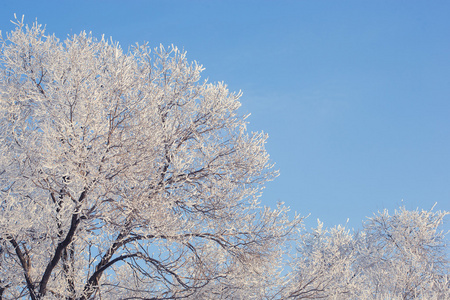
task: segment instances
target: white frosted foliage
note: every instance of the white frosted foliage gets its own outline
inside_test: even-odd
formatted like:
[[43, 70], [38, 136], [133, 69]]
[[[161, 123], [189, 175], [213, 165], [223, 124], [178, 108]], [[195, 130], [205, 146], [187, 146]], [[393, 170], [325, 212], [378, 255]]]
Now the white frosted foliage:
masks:
[[391, 214], [385, 210], [368, 219], [360, 232], [352, 233], [342, 225], [329, 229], [323, 228], [323, 223], [319, 222], [318, 227], [305, 234], [299, 239], [297, 255], [290, 262], [293, 270], [289, 277], [289, 283], [282, 288], [284, 299], [332, 299], [339, 300], [358, 299], [379, 300], [390, 299], [399, 300], [416, 299], [431, 300], [450, 299], [450, 264], [448, 258], [448, 246], [445, 239], [446, 232], [441, 230], [445, 216], [450, 213], [443, 211], [408, 211], [403, 207]]
[[174, 47], [150, 49], [147, 44], [137, 45], [127, 54], [115, 43], [96, 39], [84, 32], [62, 41], [46, 33], [41, 25], [26, 26], [22, 21], [16, 21], [16, 30], [1, 37], [0, 70], [0, 238], [1, 245], [0, 284], [2, 297], [6, 299], [30, 298], [35, 299], [156, 299], [188, 297], [199, 299], [219, 290], [248, 299], [266, 293], [265, 284], [278, 270], [280, 247], [301, 219], [288, 220], [285, 209], [270, 210], [258, 207], [258, 200], [265, 183], [276, 176], [264, 147], [268, 135], [260, 133], [247, 133], [245, 117], [238, 113], [240, 93], [230, 93], [224, 83], [209, 83], [200, 79], [202, 65], [187, 60], [186, 53]]

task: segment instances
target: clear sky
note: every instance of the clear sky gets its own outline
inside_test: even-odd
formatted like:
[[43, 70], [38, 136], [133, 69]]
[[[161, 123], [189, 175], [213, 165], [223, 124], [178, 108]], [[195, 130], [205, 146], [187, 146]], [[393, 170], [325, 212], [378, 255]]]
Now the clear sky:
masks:
[[430, 209], [436, 201], [436, 209], [450, 211], [450, 1], [210, 1], [109, 1], [1, 1], [0, 6], [0, 28], [4, 34], [13, 29], [13, 14], [25, 15], [25, 22], [32, 23], [36, 19], [61, 39], [84, 30], [93, 32], [94, 37], [110, 36], [126, 49], [134, 43], [148, 41], [150, 45], [175, 45], [188, 51], [188, 60], [196, 60], [206, 68], [204, 74], [211, 82], [224, 81], [232, 91], [243, 90], [241, 113], [251, 113], [249, 130], [267, 132], [270, 136], [267, 148], [281, 175], [267, 186], [261, 202], [272, 207], [280, 200], [302, 215], [312, 214], [306, 224], [310, 228], [318, 217], [328, 226], [345, 223], [348, 217], [350, 227], [358, 228], [365, 217], [385, 208], [392, 210], [404, 204], [408, 209]]

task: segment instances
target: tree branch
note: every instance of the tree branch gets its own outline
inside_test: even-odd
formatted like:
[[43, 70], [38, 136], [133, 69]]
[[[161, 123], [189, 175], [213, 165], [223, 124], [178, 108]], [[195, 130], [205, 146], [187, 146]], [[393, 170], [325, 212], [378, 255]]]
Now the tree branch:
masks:
[[31, 280], [29, 272], [29, 258], [27, 254], [22, 252], [18, 244], [15, 239], [11, 236], [8, 235], [7, 238], [13, 246], [15, 250], [17, 257], [18, 257], [24, 271], [24, 275], [27, 283], [27, 289], [28, 289], [30, 293], [31, 299], [36, 300], [35, 289], [34, 285]]
[[96, 287], [102, 275], [104, 270], [114, 263], [115, 263], [117, 258], [110, 262], [110, 260], [114, 254], [117, 249], [124, 245], [126, 240], [124, 239], [129, 233], [132, 229], [126, 229], [120, 233], [111, 247], [109, 248], [96, 267], [94, 272], [89, 279], [84, 288], [84, 295], [79, 299], [86, 300], [91, 296], [94, 291], [93, 287]]
[[[51, 274], [53, 270], [56, 266], [61, 258], [63, 252], [72, 241], [74, 235], [79, 223], [80, 223], [79, 212], [75, 212], [72, 216], [70, 229], [67, 234], [65, 239], [59, 243], [55, 251], [55, 253], [52, 259], [48, 264], [40, 283], [39, 288], [39, 297], [43, 297], [46, 292], [46, 288]], [[86, 190], [81, 193], [81, 194], [78, 200], [78, 203], [82, 202], [86, 196]]]
[[[101, 267], [96, 270], [89, 279], [87, 285], [85, 286], [85, 292], [88, 292], [88, 296], [83, 295], [81, 299], [85, 299], [89, 298], [93, 291], [93, 287], [97, 286], [98, 285], [98, 281], [105, 270], [117, 262], [122, 261], [128, 258], [135, 257], [139, 256], [139, 253], [134, 253], [132, 254], [122, 255], [108, 262]], [[91, 290], [92, 289], [92, 292], [90, 292]], [[87, 286], [88, 289], [86, 289]]]

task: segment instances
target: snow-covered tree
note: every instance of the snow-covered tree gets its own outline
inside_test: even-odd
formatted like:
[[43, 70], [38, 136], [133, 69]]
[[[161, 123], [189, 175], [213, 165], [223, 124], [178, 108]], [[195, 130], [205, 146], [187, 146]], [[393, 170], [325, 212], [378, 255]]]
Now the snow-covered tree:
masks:
[[284, 206], [274, 210], [260, 207], [258, 198], [265, 184], [276, 176], [264, 147], [267, 136], [262, 133], [246, 133], [246, 117], [238, 114], [240, 93], [230, 93], [223, 83], [212, 84], [200, 79], [202, 65], [187, 61], [186, 54], [175, 47], [151, 49], [146, 45], [137, 45], [126, 54], [117, 44], [83, 32], [62, 42], [53, 35], [47, 35], [40, 24], [27, 25], [16, 19], [16, 29], [0, 38], [0, 292], [2, 299], [149, 299], [210, 298], [260, 299], [272, 293], [269, 285], [279, 272], [280, 248], [301, 221], [298, 217], [289, 221]]
[[411, 211], [401, 208], [390, 215], [386, 210], [375, 215], [364, 222], [362, 231], [352, 234], [341, 225], [331, 229], [324, 229], [320, 221], [317, 228], [301, 236], [298, 242], [298, 256], [291, 262], [293, 270], [290, 275], [290, 281], [283, 289], [284, 299], [371, 299], [376, 300], [393, 299], [397, 300], [418, 299], [431, 300], [450, 299], [450, 264], [448, 258], [449, 249], [445, 239], [445, 233], [442, 229], [443, 221], [448, 212], [417, 210]]
[[367, 220], [364, 224], [364, 229], [359, 241], [359, 257], [357, 263], [362, 278], [361, 295], [367, 299], [450, 299], [450, 286], [448, 282], [450, 273], [450, 263], [448, 259], [448, 246], [445, 239], [445, 233], [442, 229], [444, 217], [450, 213], [444, 211], [422, 210], [409, 211], [404, 208], [400, 208], [391, 215], [387, 210], [380, 212]]
[[318, 220], [318, 226], [300, 237], [297, 247], [297, 256], [290, 261], [293, 265], [290, 281], [284, 289], [283, 294], [285, 299], [352, 299], [353, 292], [357, 289], [359, 279], [355, 274], [354, 268], [357, 257], [357, 247], [356, 242], [353, 236], [345, 227], [340, 225], [330, 229], [323, 228], [323, 223]]

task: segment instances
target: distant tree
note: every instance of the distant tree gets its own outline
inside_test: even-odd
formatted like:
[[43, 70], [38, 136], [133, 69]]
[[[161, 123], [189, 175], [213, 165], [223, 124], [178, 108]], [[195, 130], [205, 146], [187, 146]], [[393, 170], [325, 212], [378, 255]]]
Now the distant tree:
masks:
[[442, 227], [444, 217], [449, 214], [448, 212], [418, 211], [409, 211], [401, 207], [392, 216], [386, 210], [375, 215], [364, 223], [362, 231], [351, 235], [342, 225], [329, 230], [324, 229], [321, 222], [317, 228], [301, 237], [298, 243], [298, 256], [291, 262], [293, 271], [290, 275], [290, 281], [283, 289], [284, 299], [377, 299], [392, 299], [397, 300], [418, 299], [431, 300], [450, 299], [450, 264], [448, 258], [448, 247]]
[[385, 210], [375, 215], [365, 223], [363, 233], [360, 237], [358, 253], [359, 257], [357, 265], [363, 279], [360, 289], [363, 296], [368, 299], [400, 299], [404, 300], [411, 299], [450, 299], [450, 287], [449, 283], [450, 265], [448, 258], [448, 246], [445, 239], [446, 232], [441, 231], [444, 217], [450, 213], [440, 211], [436, 212], [421, 210], [408, 211], [404, 208], [400, 208], [391, 215]]
[[200, 80], [201, 65], [187, 61], [186, 54], [175, 47], [151, 49], [146, 45], [137, 45], [127, 54], [115, 43], [97, 39], [83, 32], [62, 42], [53, 35], [46, 35], [41, 25], [25, 26], [23, 20], [16, 20], [16, 29], [0, 39], [0, 298], [7, 299], [205, 299], [220, 298], [247, 299], [268, 297], [278, 273], [282, 247], [301, 220], [297, 218], [289, 221], [284, 207], [274, 210], [259, 207], [258, 198], [265, 184], [276, 176], [264, 147], [267, 136], [262, 133], [246, 133], [246, 117], [238, 114], [240, 94], [230, 93], [223, 83], [212, 84]]
[[357, 258], [357, 244], [352, 234], [343, 226], [338, 226], [331, 229], [327, 229], [323, 228], [323, 223], [318, 220], [318, 226], [310, 232], [303, 234], [299, 239], [297, 247], [297, 256], [291, 260], [292, 270], [290, 281], [283, 290], [284, 299], [352, 299], [353, 292], [358, 289], [359, 283], [354, 269]]

